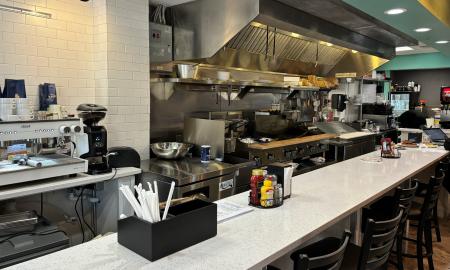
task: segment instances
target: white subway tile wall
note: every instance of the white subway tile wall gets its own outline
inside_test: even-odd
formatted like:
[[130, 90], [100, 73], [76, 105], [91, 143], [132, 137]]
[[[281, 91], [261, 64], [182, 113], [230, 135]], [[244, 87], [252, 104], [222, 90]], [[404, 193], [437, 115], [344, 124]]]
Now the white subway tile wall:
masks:
[[0, 11], [0, 83], [3, 87], [4, 78], [26, 80], [27, 93], [37, 110], [38, 104], [38, 84], [45, 82], [56, 83], [58, 94], [58, 102], [71, 113], [76, 113], [76, 106], [81, 103], [96, 103], [104, 105], [108, 108], [108, 115], [104, 122], [109, 132], [109, 146], [125, 145], [136, 148], [144, 159], [149, 157], [149, 98], [149, 61], [148, 2], [144, 0], [93, 0], [86, 2], [75, 0], [0, 0], [0, 4], [25, 8], [52, 14], [52, 19], [47, 19], [8, 12]]

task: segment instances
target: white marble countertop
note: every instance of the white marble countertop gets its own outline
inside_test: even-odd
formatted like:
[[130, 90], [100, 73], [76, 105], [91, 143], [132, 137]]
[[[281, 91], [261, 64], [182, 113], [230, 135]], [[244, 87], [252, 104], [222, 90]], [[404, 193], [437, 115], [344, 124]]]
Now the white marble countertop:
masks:
[[12, 185], [4, 186], [0, 187], [0, 201], [8, 199], [26, 196], [50, 191], [63, 189], [96, 183], [109, 180], [113, 178], [120, 178], [138, 174], [141, 173], [141, 169], [130, 167], [123, 168], [118, 168], [116, 174], [114, 170], [110, 173], [94, 175], [83, 174], [79, 174], [75, 177], [59, 177], [48, 179], [35, 181]]
[[[282, 207], [271, 209], [256, 209], [249, 213], [219, 224], [217, 236], [213, 238], [154, 262], [148, 261], [117, 243], [117, 235], [113, 234], [99, 239], [11, 267], [13, 269], [145, 269], [258, 269], [290, 251], [353, 212], [379, 197], [416, 173], [434, 164], [446, 155], [447, 151], [424, 151], [413, 149], [403, 151], [401, 159], [384, 159], [379, 164], [362, 161], [361, 156], [295, 177], [293, 182], [292, 197], [286, 201]], [[243, 193], [224, 199], [246, 205], [248, 193]], [[366, 156], [378, 156], [378, 152], [365, 155]]]

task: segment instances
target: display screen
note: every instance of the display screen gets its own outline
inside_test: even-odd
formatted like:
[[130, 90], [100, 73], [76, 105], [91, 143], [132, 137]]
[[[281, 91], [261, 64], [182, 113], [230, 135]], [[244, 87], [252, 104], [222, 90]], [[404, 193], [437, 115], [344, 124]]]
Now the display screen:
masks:
[[450, 104], [450, 87], [442, 87], [441, 90], [441, 103], [444, 104]]
[[429, 136], [432, 141], [444, 141], [447, 137], [445, 133], [439, 128], [433, 128], [431, 129], [424, 129], [424, 132]]

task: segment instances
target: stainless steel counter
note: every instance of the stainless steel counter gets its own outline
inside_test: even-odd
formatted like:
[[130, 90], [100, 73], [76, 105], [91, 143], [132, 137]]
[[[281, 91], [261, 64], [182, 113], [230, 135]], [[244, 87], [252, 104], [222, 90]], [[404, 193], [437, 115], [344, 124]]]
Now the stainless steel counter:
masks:
[[200, 158], [186, 158], [178, 160], [171, 160], [155, 159], [146, 160], [141, 163], [141, 167], [143, 171], [143, 182], [159, 181], [159, 190], [160, 199], [165, 200], [170, 187], [170, 182], [175, 181], [176, 185], [174, 194], [174, 198], [179, 198], [193, 195], [201, 193], [209, 199], [213, 201], [248, 190], [249, 181], [251, 174], [251, 170], [256, 166], [254, 161], [251, 161], [237, 157], [231, 156], [225, 156], [224, 162], [214, 161], [207, 163], [201, 163]]
[[234, 165], [222, 162], [215, 161], [211, 161], [208, 163], [201, 163], [200, 158], [194, 158], [186, 158], [178, 160], [165, 160], [156, 158], [144, 161], [142, 165], [143, 172], [149, 172], [158, 174], [175, 180], [177, 185], [177, 186], [184, 185], [232, 173], [236, 171], [237, 167]]
[[47, 155], [31, 157], [30, 159], [41, 163], [42, 167], [34, 167], [26, 165], [11, 164], [10, 162], [4, 162], [0, 163], [0, 186], [32, 181], [72, 174], [83, 173], [87, 171], [87, 161], [79, 158], [74, 158], [66, 155], [56, 154], [50, 154], [52, 155]]

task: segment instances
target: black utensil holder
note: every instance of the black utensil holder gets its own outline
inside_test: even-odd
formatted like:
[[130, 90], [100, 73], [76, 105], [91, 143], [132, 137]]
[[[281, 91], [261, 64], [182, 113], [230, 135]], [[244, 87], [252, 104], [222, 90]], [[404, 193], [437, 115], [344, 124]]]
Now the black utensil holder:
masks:
[[199, 200], [194, 200], [169, 208], [168, 219], [155, 223], [151, 223], [135, 216], [132, 216], [118, 221], [118, 242], [129, 249], [149, 260], [154, 261], [213, 237], [217, 235], [217, 204]]

